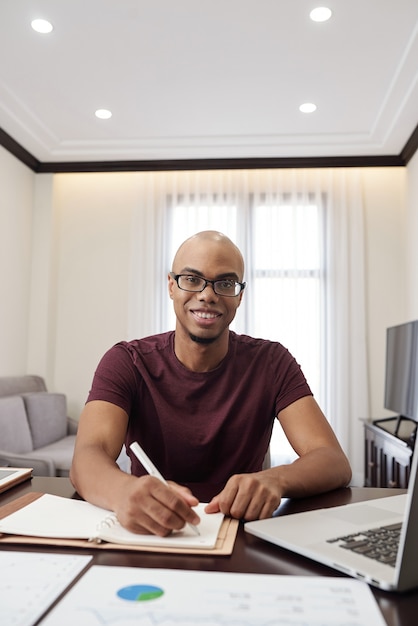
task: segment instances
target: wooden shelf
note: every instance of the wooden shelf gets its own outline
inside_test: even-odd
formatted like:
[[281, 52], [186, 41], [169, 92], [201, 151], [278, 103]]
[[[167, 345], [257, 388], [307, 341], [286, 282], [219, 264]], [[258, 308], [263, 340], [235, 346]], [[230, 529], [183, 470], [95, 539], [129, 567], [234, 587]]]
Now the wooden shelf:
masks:
[[364, 421], [365, 439], [365, 487], [407, 488], [409, 479], [417, 427], [417, 423], [407, 418], [399, 418], [395, 417], [369, 421]]

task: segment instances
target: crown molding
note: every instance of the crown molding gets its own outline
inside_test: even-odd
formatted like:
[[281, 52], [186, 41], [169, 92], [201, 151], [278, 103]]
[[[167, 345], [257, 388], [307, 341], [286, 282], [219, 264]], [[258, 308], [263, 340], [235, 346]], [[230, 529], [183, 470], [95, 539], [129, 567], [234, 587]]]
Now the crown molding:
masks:
[[23, 163], [36, 173], [68, 173], [103, 172], [164, 171], [201, 170], [230, 169], [255, 169], [316, 168], [360, 167], [371, 167], [406, 166], [418, 149], [418, 124], [399, 155], [387, 155], [319, 157], [306, 157], [228, 158], [206, 159], [140, 160], [104, 161], [42, 162], [38, 160], [3, 130], [0, 127], [0, 144]]
[[189, 159], [121, 161], [40, 163], [38, 173], [105, 172], [154, 171], [214, 170], [239, 169], [319, 168], [334, 167], [367, 167], [404, 166], [406, 162], [399, 156], [386, 156], [342, 157], [332, 157], [252, 158]]
[[400, 154], [401, 158], [405, 161], [405, 165], [411, 160], [415, 153], [418, 149], [418, 123], [415, 129], [406, 143], [403, 149]]
[[40, 165], [40, 162], [1, 128], [0, 129], [0, 145], [7, 150], [19, 160], [24, 164], [34, 171], [37, 172]]

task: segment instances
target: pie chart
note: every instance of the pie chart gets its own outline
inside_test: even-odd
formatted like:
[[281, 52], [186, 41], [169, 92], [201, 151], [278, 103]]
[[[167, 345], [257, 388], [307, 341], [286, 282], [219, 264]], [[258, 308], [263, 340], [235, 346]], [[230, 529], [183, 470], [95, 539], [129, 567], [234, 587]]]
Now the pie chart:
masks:
[[139, 584], [128, 586], [123, 587], [117, 591], [117, 596], [121, 599], [133, 602], [144, 602], [156, 599], [162, 596], [164, 592], [160, 587], [151, 585]]

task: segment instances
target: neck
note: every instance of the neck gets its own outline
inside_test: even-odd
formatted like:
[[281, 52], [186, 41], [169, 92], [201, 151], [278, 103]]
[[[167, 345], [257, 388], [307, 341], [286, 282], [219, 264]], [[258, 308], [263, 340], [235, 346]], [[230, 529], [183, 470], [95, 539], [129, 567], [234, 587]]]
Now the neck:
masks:
[[197, 372], [203, 372], [210, 371], [216, 368], [225, 357], [228, 351], [229, 339], [229, 331], [225, 332], [219, 337], [211, 339], [198, 337], [193, 335], [185, 334], [176, 327], [174, 342], [174, 350], [177, 358], [187, 369]]

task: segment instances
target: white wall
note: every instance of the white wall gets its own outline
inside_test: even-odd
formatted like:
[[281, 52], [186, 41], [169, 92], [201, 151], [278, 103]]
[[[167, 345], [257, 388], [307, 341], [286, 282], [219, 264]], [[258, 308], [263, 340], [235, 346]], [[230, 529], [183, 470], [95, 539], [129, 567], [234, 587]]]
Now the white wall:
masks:
[[[69, 413], [77, 417], [87, 396], [95, 367], [105, 350], [121, 339], [127, 339], [128, 290], [131, 218], [134, 204], [138, 197], [136, 190], [137, 174], [69, 174], [57, 175], [43, 185], [43, 189], [37, 188], [37, 203], [42, 227], [35, 231], [35, 245], [38, 252], [48, 250], [50, 272], [47, 281], [44, 261], [33, 275], [34, 293], [41, 294], [32, 308], [32, 328], [39, 327], [39, 319], [48, 320], [48, 334], [42, 333], [43, 346], [39, 345], [39, 333], [32, 337], [31, 365], [38, 363], [39, 369], [47, 378], [49, 388], [67, 393]], [[44, 192], [47, 183], [52, 183], [48, 194]]]
[[30, 280], [30, 304], [28, 352], [27, 366], [29, 373], [36, 373], [45, 377], [49, 389], [54, 376], [54, 362], [51, 358], [51, 346], [55, 340], [55, 296], [54, 292], [55, 278], [55, 251], [58, 245], [54, 228], [52, 193], [53, 175], [36, 176], [32, 225], [32, 258]]
[[[53, 176], [52, 211], [45, 209], [56, 227], [43, 228], [40, 233], [43, 238], [56, 230], [56, 244], [53, 265], [55, 269], [55, 283], [54, 292], [55, 313], [47, 312], [46, 304], [44, 318], [56, 321], [50, 326], [48, 371], [51, 375], [50, 385], [68, 393], [70, 408], [75, 416], [79, 413], [86, 396], [97, 361], [106, 349], [119, 340], [128, 338], [128, 318], [130, 241], [133, 210], [137, 202], [141, 202], [140, 179], [144, 174], [134, 173], [116, 174], [65, 174]], [[405, 279], [406, 250], [405, 245], [406, 220], [405, 200], [406, 168], [365, 168], [362, 173], [365, 213], [368, 305], [368, 347], [370, 355], [369, 367], [372, 417], [384, 415], [383, 402], [385, 337], [386, 326], [406, 320]], [[37, 250], [44, 249], [50, 244], [48, 240], [37, 243]], [[353, 416], [354, 419], [367, 416]]]
[[365, 168], [362, 175], [365, 211], [367, 277], [366, 281], [368, 317], [368, 351], [370, 356], [369, 367], [370, 416], [360, 416], [377, 418], [391, 414], [383, 409], [384, 397], [385, 355], [386, 343], [386, 327], [407, 321], [406, 308], [406, 253], [405, 238], [407, 230], [405, 198], [406, 170], [400, 166], [393, 168]]
[[418, 319], [418, 151], [408, 165], [406, 174], [407, 216], [407, 279], [406, 302], [407, 319]]
[[[51, 390], [63, 391], [67, 394], [70, 414], [77, 417], [86, 398], [96, 364], [106, 349], [119, 340], [128, 338], [129, 275], [130, 246], [133, 212], [140, 199], [141, 173], [35, 175], [5, 151], [0, 149], [1, 210], [0, 215], [0, 277], [3, 297], [0, 308], [0, 375], [29, 372], [44, 375]], [[371, 417], [385, 416], [383, 406], [385, 333], [387, 326], [418, 317], [418, 159], [417, 155], [407, 168], [365, 168], [362, 173], [365, 211], [368, 309], [368, 339], [371, 406]], [[365, 416], [353, 416], [354, 421]]]
[[26, 372], [27, 364], [27, 350], [30, 288], [31, 234], [35, 176], [33, 172], [0, 146], [0, 375], [19, 375]]

